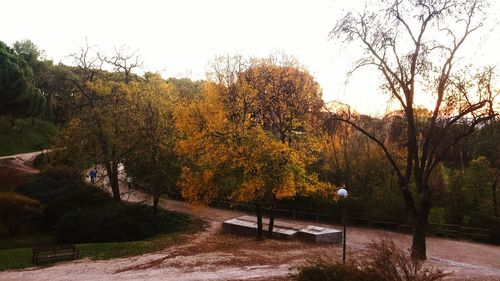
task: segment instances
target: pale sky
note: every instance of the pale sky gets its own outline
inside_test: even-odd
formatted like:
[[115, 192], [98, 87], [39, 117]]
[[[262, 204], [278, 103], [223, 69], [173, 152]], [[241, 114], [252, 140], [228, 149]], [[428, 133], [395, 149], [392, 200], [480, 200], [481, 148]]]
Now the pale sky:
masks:
[[[363, 0], [205, 0], [147, 0], [139, 1], [117, 0], [18, 0], [2, 2], [0, 15], [0, 40], [10, 45], [18, 40], [29, 39], [46, 52], [46, 56], [57, 62], [71, 63], [67, 56], [81, 47], [87, 38], [90, 44], [97, 45], [105, 53], [112, 55], [112, 48], [127, 45], [133, 50], [138, 50], [146, 71], [160, 72], [163, 77], [188, 77], [192, 79], [204, 79], [208, 64], [216, 55], [235, 54], [246, 56], [265, 56], [278, 50], [297, 57], [315, 77], [323, 89], [323, 98], [327, 101], [336, 100], [351, 104], [357, 111], [373, 114], [383, 114], [387, 108], [387, 98], [378, 93], [379, 77], [369, 70], [357, 72], [346, 86], [346, 75], [359, 53], [329, 40], [328, 34], [340, 17], [353, 7], [363, 7]], [[466, 53], [480, 62], [500, 65], [500, 35], [498, 30], [485, 37], [478, 37], [468, 42]], [[499, 5], [495, 4], [491, 13], [498, 21]]]

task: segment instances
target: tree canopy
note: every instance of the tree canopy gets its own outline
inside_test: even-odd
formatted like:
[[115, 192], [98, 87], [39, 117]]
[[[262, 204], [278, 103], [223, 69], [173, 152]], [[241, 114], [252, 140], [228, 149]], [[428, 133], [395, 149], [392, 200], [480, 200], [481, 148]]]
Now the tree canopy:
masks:
[[13, 50], [4, 43], [0, 41], [0, 114], [15, 117], [24, 117], [35, 116], [40, 114], [45, 102], [44, 98], [33, 83], [34, 79], [33, 73], [31, 68], [25, 60]]

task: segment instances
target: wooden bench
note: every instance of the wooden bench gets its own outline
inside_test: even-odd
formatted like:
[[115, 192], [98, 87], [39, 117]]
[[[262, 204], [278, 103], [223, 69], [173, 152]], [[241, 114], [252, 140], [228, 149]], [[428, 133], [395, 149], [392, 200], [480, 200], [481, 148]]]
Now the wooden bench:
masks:
[[32, 262], [36, 263], [40, 262], [49, 261], [59, 260], [69, 258], [75, 259], [79, 258], [79, 251], [74, 244], [66, 244], [62, 245], [48, 245], [33, 247], [32, 250]]

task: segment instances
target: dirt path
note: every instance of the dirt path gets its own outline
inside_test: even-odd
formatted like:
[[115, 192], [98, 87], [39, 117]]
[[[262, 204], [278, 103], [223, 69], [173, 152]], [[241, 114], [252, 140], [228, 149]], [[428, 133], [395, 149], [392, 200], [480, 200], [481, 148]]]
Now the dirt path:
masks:
[[0, 162], [2, 166], [7, 168], [14, 169], [22, 173], [35, 174], [40, 171], [34, 168], [33, 168], [31, 164], [38, 155], [49, 152], [49, 150], [45, 150], [43, 151], [33, 152], [14, 155], [8, 156], [4, 156], [0, 157]]
[[[163, 280], [185, 281], [206, 280], [287, 280], [293, 269], [307, 261], [320, 257], [330, 259], [340, 260], [341, 248], [336, 245], [321, 245], [292, 241], [267, 240], [260, 242], [248, 237], [241, 237], [220, 233], [222, 221], [244, 214], [241, 212], [214, 208], [194, 209], [183, 202], [162, 199], [160, 203], [162, 208], [185, 212], [207, 220], [205, 231], [189, 236], [185, 243], [153, 253], [132, 257], [102, 261], [94, 261], [87, 259], [75, 261], [62, 262], [50, 267], [14, 271], [0, 272], [0, 281], [19, 280], [45, 280], [49, 281], [68, 280]], [[428, 257], [427, 266], [437, 267], [445, 271], [456, 272], [451, 280], [500, 280], [500, 247], [477, 243], [449, 240], [438, 238], [428, 238]], [[355, 227], [348, 227], [348, 257], [352, 257], [373, 240], [384, 238], [390, 238], [403, 248], [409, 248], [411, 240], [410, 235], [381, 230]], [[124, 200], [132, 202], [150, 202], [150, 197], [141, 192], [127, 189], [123, 182], [121, 186]], [[301, 222], [305, 224], [318, 224], [305, 221]], [[331, 227], [333, 225], [319, 224]]]

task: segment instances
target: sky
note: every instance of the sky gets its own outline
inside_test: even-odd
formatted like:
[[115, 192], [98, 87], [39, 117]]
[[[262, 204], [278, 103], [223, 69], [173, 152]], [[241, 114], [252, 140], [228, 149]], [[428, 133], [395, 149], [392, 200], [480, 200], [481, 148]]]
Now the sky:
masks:
[[[363, 9], [364, 0], [149, 0], [136, 1], [122, 0], [18, 0], [2, 2], [0, 14], [0, 40], [10, 45], [19, 40], [29, 39], [46, 52], [47, 57], [57, 62], [71, 63], [68, 55], [77, 51], [87, 41], [92, 45], [97, 45], [104, 53], [112, 55], [114, 48], [126, 45], [132, 50], [137, 50], [143, 63], [143, 70], [161, 73], [163, 77], [186, 77], [197, 80], [204, 79], [210, 62], [218, 55], [233, 54], [262, 57], [278, 51], [297, 57], [321, 85], [324, 101], [334, 100], [349, 104], [357, 111], [379, 116], [388, 110], [387, 97], [379, 93], [380, 76], [375, 72], [368, 69], [357, 72], [347, 81], [347, 74], [360, 54], [356, 50], [329, 39], [328, 34], [340, 18], [350, 9]], [[473, 56], [477, 62], [500, 64], [498, 52], [500, 45], [500, 34], [497, 30], [484, 37], [473, 38], [465, 50], [466, 56]], [[500, 5], [494, 4], [491, 14], [497, 19], [500, 14]]]

